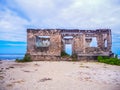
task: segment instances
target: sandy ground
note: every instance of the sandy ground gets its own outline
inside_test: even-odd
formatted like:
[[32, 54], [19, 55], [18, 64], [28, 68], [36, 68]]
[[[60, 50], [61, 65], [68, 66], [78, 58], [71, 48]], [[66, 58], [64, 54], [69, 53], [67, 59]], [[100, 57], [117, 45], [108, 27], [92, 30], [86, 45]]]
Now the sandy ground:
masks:
[[110, 65], [105, 64], [96, 62], [76, 62], [58, 61], [51, 62], [47, 61], [41, 61], [25, 63], [17, 63], [13, 61], [0, 61], [0, 90], [120, 90], [120, 66], [116, 66]]

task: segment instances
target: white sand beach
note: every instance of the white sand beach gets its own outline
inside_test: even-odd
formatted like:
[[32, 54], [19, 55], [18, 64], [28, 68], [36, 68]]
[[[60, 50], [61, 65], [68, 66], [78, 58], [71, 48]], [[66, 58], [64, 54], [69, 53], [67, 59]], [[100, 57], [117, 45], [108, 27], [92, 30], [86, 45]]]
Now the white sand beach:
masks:
[[96, 62], [76, 62], [58, 61], [41, 61], [25, 63], [17, 63], [13, 61], [0, 61], [0, 90], [120, 90], [120, 66], [110, 65], [105, 64]]

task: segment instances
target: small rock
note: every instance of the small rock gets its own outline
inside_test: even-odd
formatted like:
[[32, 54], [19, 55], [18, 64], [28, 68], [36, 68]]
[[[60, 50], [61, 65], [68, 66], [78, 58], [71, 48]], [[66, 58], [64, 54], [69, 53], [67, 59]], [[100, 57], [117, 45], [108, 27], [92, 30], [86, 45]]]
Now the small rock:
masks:
[[15, 68], [12, 66], [8, 67], [11, 68]]
[[53, 80], [50, 78], [44, 78], [38, 81], [39, 82], [44, 82], [49, 80]]

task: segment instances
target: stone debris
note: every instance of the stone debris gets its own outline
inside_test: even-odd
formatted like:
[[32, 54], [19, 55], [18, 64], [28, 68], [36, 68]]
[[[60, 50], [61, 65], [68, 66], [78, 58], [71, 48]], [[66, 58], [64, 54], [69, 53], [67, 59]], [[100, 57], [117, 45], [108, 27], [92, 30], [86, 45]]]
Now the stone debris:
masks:
[[21, 83], [26, 81], [23, 80], [17, 80], [15, 81], [11, 82], [13, 83]]
[[52, 80], [52, 78], [44, 78], [42, 79], [41, 79], [37, 82], [44, 82], [50, 80]]

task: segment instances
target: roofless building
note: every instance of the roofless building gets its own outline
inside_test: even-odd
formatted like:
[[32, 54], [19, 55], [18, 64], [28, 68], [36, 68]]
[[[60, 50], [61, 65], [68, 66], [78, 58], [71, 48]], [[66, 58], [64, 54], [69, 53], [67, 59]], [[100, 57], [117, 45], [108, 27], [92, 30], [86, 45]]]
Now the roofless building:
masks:
[[93, 60], [97, 58], [97, 56], [111, 56], [112, 54], [111, 49], [112, 41], [111, 30], [109, 29], [104, 29], [88, 30], [70, 29], [27, 29], [27, 54], [29, 54], [31, 56], [32, 60], [63, 60], [61, 57], [61, 52], [65, 51], [66, 47], [65, 48], [66, 44], [67, 44], [71, 45], [72, 55], [75, 54], [77, 55], [77, 60]]

